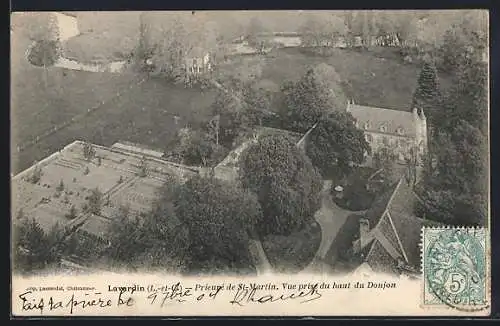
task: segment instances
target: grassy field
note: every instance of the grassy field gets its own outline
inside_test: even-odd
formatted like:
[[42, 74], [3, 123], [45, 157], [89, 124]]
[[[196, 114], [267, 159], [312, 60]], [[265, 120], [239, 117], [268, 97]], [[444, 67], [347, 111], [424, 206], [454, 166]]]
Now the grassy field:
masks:
[[[31, 66], [24, 57], [24, 53], [30, 42], [26, 37], [12, 37], [12, 80], [11, 91], [12, 105], [11, 118], [13, 158], [12, 165], [14, 172], [19, 171], [76, 139], [86, 140], [104, 145], [110, 145], [119, 140], [127, 140], [166, 149], [178, 127], [187, 124], [196, 124], [206, 118], [207, 108], [213, 101], [214, 93], [170, 85], [160, 80], [150, 79], [139, 86], [133, 86], [142, 77], [131, 74], [92, 73], [54, 68], [43, 69]], [[235, 59], [225, 70], [246, 60], [246, 66], [253, 66], [248, 61], [262, 60], [262, 68], [257, 71], [259, 83], [276, 91], [285, 80], [300, 78], [309, 65], [325, 62], [335, 67], [346, 84], [346, 91], [357, 103], [391, 108], [408, 109], [419, 71], [416, 65], [403, 64], [395, 55], [335, 49], [329, 56], [316, 56], [297, 49], [281, 49], [265, 57], [246, 56]], [[112, 53], [111, 49], [120, 49], [120, 41], [111, 47], [106, 47], [106, 38], [112, 38], [111, 24], [104, 23], [101, 16], [95, 17], [88, 13], [87, 26], [81, 26], [81, 30], [94, 34], [98, 31], [108, 32], [106, 37], [92, 38], [95, 43], [88, 49], [98, 49], [99, 56]], [[85, 112], [91, 107], [100, 107], [83, 119], [41, 140], [35, 145], [19, 153], [15, 152], [16, 146], [27, 142], [49, 130], [54, 126]], [[173, 115], [181, 117], [179, 125], [174, 124]], [[450, 83], [443, 76], [440, 81], [445, 87]]]
[[81, 62], [104, 61], [121, 60], [122, 54], [129, 54], [137, 45], [139, 33], [139, 12], [122, 12], [118, 15], [113, 12], [77, 12], [78, 24], [81, 35], [73, 38], [67, 41], [64, 46], [65, 56], [75, 59]]
[[[268, 83], [280, 85], [287, 80], [295, 80], [301, 77], [309, 66], [321, 63], [326, 63], [334, 67], [345, 84], [344, 92], [358, 104], [405, 110], [409, 110], [413, 93], [415, 89], [420, 68], [416, 65], [403, 63], [393, 49], [386, 49], [370, 52], [342, 49], [332, 49], [327, 57], [305, 52], [298, 48], [289, 48], [275, 51], [266, 56], [242, 56], [234, 58], [232, 63], [228, 67], [239, 64], [250, 66], [251, 63], [262, 59], [264, 62], [260, 79]], [[448, 76], [439, 76], [443, 88], [446, 89], [451, 85]]]
[[[13, 153], [12, 167], [15, 172], [22, 170], [32, 164], [34, 160], [38, 160], [61, 148], [74, 140], [84, 140], [107, 146], [112, 145], [115, 141], [125, 140], [140, 143], [162, 149], [167, 149], [171, 140], [178, 129], [186, 124], [195, 125], [204, 120], [208, 112], [207, 108], [213, 102], [214, 94], [210, 92], [203, 93], [195, 89], [186, 89], [181, 86], [170, 85], [160, 80], [151, 79], [137, 86], [133, 87], [108, 101], [98, 110], [86, 116], [81, 120], [53, 134], [42, 140], [37, 144], [19, 153]], [[29, 116], [29, 109], [19, 110], [14, 109], [13, 118], [23, 123]], [[95, 97], [89, 96], [89, 98], [82, 98], [78, 103], [81, 110], [85, 110], [96, 102]], [[60, 110], [56, 106], [52, 106], [46, 110], [47, 119], [55, 119]], [[31, 134], [42, 131], [41, 125], [35, 120], [31, 126], [24, 126], [24, 128], [32, 127]], [[87, 79], [75, 71], [75, 78], [81, 78], [82, 83]], [[174, 119], [175, 114], [180, 117], [179, 124], [175, 124]], [[18, 141], [24, 140], [18, 135]], [[31, 111], [36, 111], [33, 106]]]
[[[11, 124], [12, 172], [17, 173], [76, 139], [85, 140], [104, 145], [110, 145], [119, 140], [128, 140], [165, 149], [178, 127], [187, 124], [195, 124], [204, 118], [205, 108], [212, 104], [214, 94], [208, 91], [202, 92], [197, 89], [186, 89], [182, 86], [171, 85], [161, 80], [150, 79], [139, 86], [135, 86], [143, 77], [131, 73], [117, 74], [74, 71], [51, 67], [45, 69], [32, 66], [25, 58], [25, 52], [31, 41], [20, 32], [11, 35]], [[93, 106], [99, 108], [78, 121], [41, 140], [35, 145], [17, 153], [16, 148], [58, 125], [84, 113]], [[178, 126], [174, 122], [174, 115], [181, 117]]]

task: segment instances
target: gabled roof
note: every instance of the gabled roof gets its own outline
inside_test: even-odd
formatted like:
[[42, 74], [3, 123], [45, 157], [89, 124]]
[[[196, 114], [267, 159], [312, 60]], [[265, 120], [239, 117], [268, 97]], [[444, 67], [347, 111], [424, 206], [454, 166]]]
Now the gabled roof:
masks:
[[391, 200], [392, 196], [396, 189], [397, 184], [393, 184], [395, 185], [390, 186], [386, 191], [376, 198], [372, 205], [370, 209], [366, 211], [365, 216], [370, 222], [370, 227], [372, 228], [376, 226], [380, 220], [387, 207], [390, 200]]
[[386, 129], [385, 133], [392, 134], [398, 134], [398, 129], [401, 128], [404, 130], [404, 135], [413, 136], [416, 134], [416, 130], [414, 120], [413, 112], [390, 109], [365, 106], [349, 103], [347, 109], [347, 111], [351, 113], [358, 123], [359, 128], [363, 129], [367, 126], [366, 130], [373, 132], [381, 132], [380, 128], [384, 125]]
[[[388, 192], [384, 193], [369, 211], [365, 215], [373, 228], [382, 235], [383, 241], [375, 240], [372, 244], [367, 260], [373, 264], [377, 265], [377, 260], [381, 257], [387, 258], [387, 254], [394, 260], [400, 259], [410, 266], [418, 268], [420, 261], [420, 250], [419, 246], [420, 238], [421, 226], [425, 225], [426, 221], [416, 217], [413, 211], [413, 206], [416, 200], [416, 197], [412, 189], [403, 176], [396, 186], [390, 188]], [[377, 251], [384, 250], [386, 255]]]
[[416, 197], [413, 191], [404, 178], [402, 178], [396, 190], [392, 200], [389, 204], [388, 212], [396, 230], [403, 249], [409, 264], [418, 266], [420, 259], [420, 250], [418, 245], [420, 241], [420, 230], [423, 222], [414, 215], [414, 204], [416, 200]]

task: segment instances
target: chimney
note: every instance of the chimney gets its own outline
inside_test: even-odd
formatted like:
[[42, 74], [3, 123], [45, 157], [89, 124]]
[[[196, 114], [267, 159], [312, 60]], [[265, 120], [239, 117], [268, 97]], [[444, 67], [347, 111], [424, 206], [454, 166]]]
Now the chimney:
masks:
[[372, 238], [369, 233], [370, 233], [370, 224], [368, 219], [364, 218], [360, 218], [359, 225], [360, 223], [360, 249], [362, 249], [369, 243]]

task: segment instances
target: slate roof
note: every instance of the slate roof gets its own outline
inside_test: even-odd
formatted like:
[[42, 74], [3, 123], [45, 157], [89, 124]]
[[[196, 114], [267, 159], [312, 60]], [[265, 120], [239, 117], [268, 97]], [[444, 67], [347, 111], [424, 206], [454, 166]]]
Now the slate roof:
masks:
[[398, 129], [401, 128], [404, 130], [404, 135], [409, 136], [416, 136], [416, 130], [414, 120], [413, 113], [408, 111], [403, 111], [391, 109], [372, 107], [353, 104], [348, 104], [347, 111], [351, 113], [358, 123], [359, 128], [372, 132], [383, 132], [379, 129], [384, 125], [386, 129], [385, 133], [389, 134], [398, 135]]
[[371, 229], [372, 228], [377, 225], [381, 218], [397, 186], [397, 184], [393, 184], [395, 185], [390, 186], [386, 191], [376, 198], [369, 210], [365, 213], [365, 217], [369, 220]]
[[[370, 222], [370, 227], [379, 231], [397, 252], [400, 259], [404, 260], [406, 264], [418, 270], [420, 265], [420, 246], [419, 248], [421, 227], [425, 225], [435, 225], [439, 223], [421, 219], [416, 216], [413, 211], [413, 206], [417, 198], [403, 176], [399, 182], [380, 197], [365, 216]], [[387, 269], [380, 267], [388, 264], [387, 268], [392, 269], [397, 262], [379, 240], [374, 240], [370, 246], [370, 250], [366, 259], [372, 266], [374, 270]], [[390, 264], [387, 260], [391, 260]]]

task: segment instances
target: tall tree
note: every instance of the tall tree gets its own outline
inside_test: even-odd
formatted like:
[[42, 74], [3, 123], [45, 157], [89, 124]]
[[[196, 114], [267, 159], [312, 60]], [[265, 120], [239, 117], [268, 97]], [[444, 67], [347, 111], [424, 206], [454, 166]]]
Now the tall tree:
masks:
[[160, 190], [158, 199], [154, 204], [152, 210], [141, 217], [133, 216], [127, 208], [123, 207], [113, 221], [109, 229], [109, 236], [110, 244], [107, 250], [107, 256], [112, 259], [112, 263], [120, 267], [126, 267], [137, 270], [158, 271], [177, 273], [186, 271], [189, 261], [188, 248], [190, 243], [188, 230], [178, 219], [173, 206], [173, 196], [174, 190], [179, 184], [178, 180], [173, 179]]
[[261, 34], [269, 32], [269, 31], [263, 23], [257, 16], [251, 18], [247, 27], [245, 34], [248, 44], [257, 48], [259, 52], [263, 51], [265, 47], [269, 42], [266, 41], [266, 38], [261, 36]]
[[352, 167], [363, 162], [365, 153], [370, 151], [370, 147], [365, 138], [362, 130], [356, 128], [354, 119], [350, 113], [344, 112], [333, 112], [328, 115], [321, 118], [316, 126], [311, 132], [308, 137], [306, 145], [306, 152], [312, 162], [321, 172], [324, 177], [328, 176], [333, 170], [338, 171], [344, 176], [348, 175]]
[[459, 71], [454, 79], [453, 85], [446, 99], [444, 106], [444, 111], [442, 119], [444, 126], [448, 130], [452, 131], [460, 120], [468, 121], [471, 125], [481, 130], [483, 134], [487, 134], [488, 127], [488, 72], [486, 64], [468, 57], [460, 67]]
[[246, 113], [248, 106], [244, 101], [242, 96], [238, 91], [234, 92], [231, 90], [220, 90], [217, 94], [214, 102], [211, 106], [212, 114], [213, 117], [217, 117], [217, 124], [219, 128], [218, 139], [219, 139], [219, 143], [231, 149], [234, 140], [240, 133], [244, 129], [248, 126], [248, 121]]
[[213, 268], [222, 265], [234, 270], [254, 269], [248, 247], [249, 234], [253, 232], [256, 225], [261, 223], [261, 212], [259, 204], [254, 195], [233, 184], [213, 178], [204, 178], [196, 176], [189, 180], [183, 185], [179, 187], [175, 194], [174, 205], [178, 217], [186, 226], [189, 231], [191, 244], [190, 253], [193, 264], [191, 268], [197, 270], [207, 261], [217, 261]]
[[448, 28], [444, 34], [442, 44], [438, 51], [441, 59], [441, 64], [440, 68], [451, 73], [460, 72], [462, 67], [467, 64], [467, 61], [481, 61], [487, 46], [487, 39], [488, 31], [486, 21], [482, 14], [477, 15], [469, 14], [462, 14], [460, 19]]
[[22, 33], [28, 36], [32, 43], [29, 49], [28, 60], [34, 65], [39, 66], [44, 68], [43, 81], [46, 88], [48, 81], [48, 68], [54, 65], [54, 64], [59, 58], [62, 51], [59, 36], [59, 28], [56, 20], [53, 14], [44, 12], [23, 13], [13, 16], [15, 22], [17, 27], [16, 30], [21, 29]]
[[322, 186], [321, 178], [309, 159], [296, 145], [292, 140], [285, 136], [266, 136], [259, 139], [257, 143], [249, 146], [242, 154], [240, 165], [240, 178], [244, 186], [256, 193], [263, 210], [264, 220], [260, 227], [260, 235], [273, 234], [288, 234], [302, 228], [307, 220], [312, 217], [315, 211], [319, 208], [320, 202], [319, 194]]
[[207, 20], [205, 15], [186, 13], [188, 12], [152, 12], [147, 14], [143, 20], [147, 20], [149, 27], [146, 38], [149, 42], [148, 46], [151, 51], [151, 66], [152, 74], [162, 76], [177, 83], [186, 82], [186, 71], [189, 67], [186, 66], [187, 59], [199, 59], [217, 49], [218, 45], [217, 38], [218, 30], [214, 22]]
[[180, 148], [183, 159], [183, 163], [189, 165], [201, 165], [206, 167], [218, 163], [222, 158], [222, 157], [227, 151], [224, 146], [216, 143], [215, 139], [209, 137], [201, 131], [192, 131], [188, 137], [187, 142]]
[[88, 212], [92, 213], [93, 214], [100, 215], [103, 201], [103, 195], [101, 191], [96, 187], [96, 188], [92, 189], [89, 196], [88, 197], [87, 201], [88, 205]]
[[474, 127], [465, 121], [461, 120], [451, 133], [440, 132], [436, 137], [436, 150], [434, 154], [432, 165], [427, 165], [426, 177], [424, 181], [425, 187], [422, 191], [429, 213], [437, 219], [455, 225], [484, 225], [487, 220], [488, 176], [487, 144], [486, 138], [479, 129]]
[[318, 47], [323, 45], [324, 41], [324, 34], [323, 32], [324, 26], [323, 22], [313, 18], [309, 18], [300, 26], [299, 31], [301, 35], [301, 42], [303, 46], [312, 47]]
[[342, 89], [340, 78], [333, 67], [326, 64], [321, 64], [307, 70], [304, 76], [295, 82], [285, 82], [282, 87], [283, 101], [280, 112], [286, 127], [294, 131], [301, 132], [305, 132], [310, 128], [324, 115], [332, 111], [345, 109], [346, 99]]
[[31, 273], [57, 264], [59, 260], [59, 254], [55, 245], [59, 238], [55, 239], [56, 231], [55, 227], [50, 235], [45, 232], [37, 221], [33, 218], [26, 217], [15, 223], [12, 234], [14, 247], [13, 250], [13, 269], [23, 273]]
[[439, 82], [436, 68], [432, 62], [428, 61], [424, 63], [417, 81], [417, 87], [413, 95], [412, 104], [412, 108], [423, 109], [430, 123], [431, 127], [434, 127], [436, 119], [440, 115], [437, 111], [441, 109], [442, 101]]

